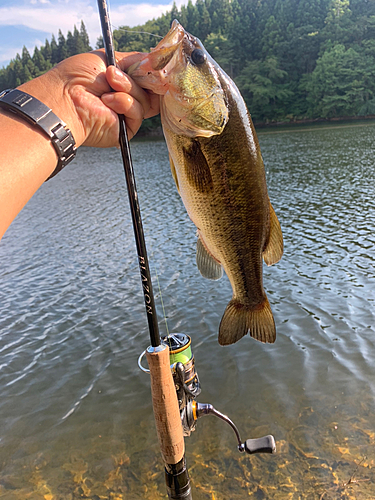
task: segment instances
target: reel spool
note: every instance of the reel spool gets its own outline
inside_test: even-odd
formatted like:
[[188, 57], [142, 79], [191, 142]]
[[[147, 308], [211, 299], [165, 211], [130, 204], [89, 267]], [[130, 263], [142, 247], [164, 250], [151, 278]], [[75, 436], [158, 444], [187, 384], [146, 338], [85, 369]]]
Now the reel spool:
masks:
[[177, 394], [184, 436], [189, 436], [191, 432], [195, 430], [195, 420], [188, 419], [186, 409], [191, 406], [192, 401], [201, 393], [201, 388], [198, 375], [196, 371], [194, 356], [191, 349], [191, 339], [188, 335], [181, 333], [176, 333], [162, 337], [162, 342], [169, 346], [171, 368]]

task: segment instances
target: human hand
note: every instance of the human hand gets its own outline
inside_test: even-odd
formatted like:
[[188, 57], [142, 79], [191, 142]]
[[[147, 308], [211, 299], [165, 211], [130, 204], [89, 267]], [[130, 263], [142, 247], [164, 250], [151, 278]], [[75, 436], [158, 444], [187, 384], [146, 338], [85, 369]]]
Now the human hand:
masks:
[[106, 67], [104, 49], [89, 53], [81, 54], [68, 58], [40, 77], [24, 84], [20, 88], [39, 99], [53, 110], [55, 114], [64, 121], [73, 133], [77, 146], [83, 145], [98, 147], [110, 147], [118, 145], [119, 129], [117, 114], [124, 114], [129, 140], [133, 137], [139, 128], [143, 119], [156, 115], [159, 111], [159, 97], [142, 89], [127, 75], [123, 72], [133, 64], [143, 58], [145, 54], [137, 53], [126, 53], [116, 52], [116, 59], [122, 71], [114, 67]]

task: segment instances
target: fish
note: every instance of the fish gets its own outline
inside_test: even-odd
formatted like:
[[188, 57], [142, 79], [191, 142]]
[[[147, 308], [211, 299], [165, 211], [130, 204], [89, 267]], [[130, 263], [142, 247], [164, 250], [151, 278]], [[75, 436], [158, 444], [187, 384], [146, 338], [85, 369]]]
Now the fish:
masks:
[[163, 131], [168, 148], [171, 170], [178, 190], [189, 216], [197, 228], [198, 235], [196, 260], [199, 271], [205, 278], [216, 280], [221, 278], [224, 270], [232, 286], [233, 295], [225, 310], [219, 326], [218, 342], [222, 345], [229, 345], [235, 343], [248, 333], [255, 339], [264, 343], [273, 343], [276, 338], [276, 328], [270, 304], [263, 286], [263, 259], [267, 265], [273, 265], [281, 259], [283, 252], [283, 238], [280, 224], [268, 196], [264, 165], [258, 140], [250, 114], [236, 85], [209, 54], [199, 39], [186, 32], [179, 22], [175, 20], [166, 36], [142, 59], [129, 68], [128, 73], [140, 86], [160, 95], [160, 112]]

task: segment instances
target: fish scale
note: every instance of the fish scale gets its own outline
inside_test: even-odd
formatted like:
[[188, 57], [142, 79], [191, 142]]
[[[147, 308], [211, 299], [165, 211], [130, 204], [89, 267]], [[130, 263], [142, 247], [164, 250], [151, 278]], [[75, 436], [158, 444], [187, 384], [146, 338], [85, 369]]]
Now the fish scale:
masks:
[[245, 104], [235, 84], [209, 55], [200, 41], [186, 32], [178, 22], [174, 21], [170, 31], [151, 53], [129, 70], [129, 74], [142, 86], [160, 94], [162, 126], [170, 157], [171, 169], [180, 195], [191, 219], [198, 229], [197, 264], [202, 276], [211, 279], [221, 278], [223, 268], [233, 288], [233, 297], [227, 306], [219, 327], [219, 344], [226, 345], [234, 343], [248, 333], [257, 340], [264, 342], [274, 342], [276, 337], [275, 325], [270, 305], [263, 287], [263, 258], [268, 265], [276, 263], [283, 254], [283, 242], [281, 228], [268, 196], [264, 166], [256, 133]]

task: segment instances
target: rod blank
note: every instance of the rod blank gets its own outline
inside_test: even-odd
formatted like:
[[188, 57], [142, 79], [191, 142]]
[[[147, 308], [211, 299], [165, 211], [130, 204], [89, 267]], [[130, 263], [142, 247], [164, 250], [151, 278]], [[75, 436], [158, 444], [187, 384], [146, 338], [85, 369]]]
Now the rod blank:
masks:
[[[154, 348], [160, 345], [160, 337], [150, 271], [139, 204], [134, 172], [132, 162], [124, 115], [118, 115], [120, 130], [119, 139], [127, 187], [134, 232], [138, 256], [138, 261], [141, 277], [150, 336], [151, 344]], [[116, 62], [113, 41], [112, 32], [109, 20], [109, 14], [106, 0], [98, 0], [98, 5], [102, 29], [103, 39], [107, 60], [107, 66], [111, 65], [116, 66]]]

